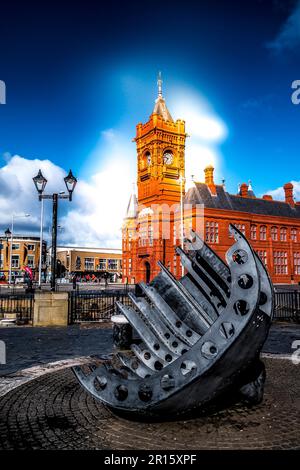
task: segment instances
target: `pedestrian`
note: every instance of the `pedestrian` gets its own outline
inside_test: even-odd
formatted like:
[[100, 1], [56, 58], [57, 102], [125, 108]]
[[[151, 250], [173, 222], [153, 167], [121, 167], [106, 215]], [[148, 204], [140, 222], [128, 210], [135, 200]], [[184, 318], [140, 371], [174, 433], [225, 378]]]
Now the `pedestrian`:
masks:
[[73, 287], [74, 291], [76, 288], [76, 284], [77, 278], [76, 280], [76, 275], [74, 275], [72, 279]]

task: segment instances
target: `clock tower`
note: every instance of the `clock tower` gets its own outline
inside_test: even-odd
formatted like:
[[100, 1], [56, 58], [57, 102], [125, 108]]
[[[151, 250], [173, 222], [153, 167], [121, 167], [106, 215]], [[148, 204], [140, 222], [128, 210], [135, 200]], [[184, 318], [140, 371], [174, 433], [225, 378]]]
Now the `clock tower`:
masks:
[[147, 206], [153, 204], [160, 204], [164, 203], [173, 204], [180, 202], [180, 178], [184, 178], [185, 166], [184, 156], [186, 135], [185, 130], [185, 122], [182, 120], [173, 121], [172, 117], [168, 110], [162, 94], [162, 83], [161, 74], [159, 74], [158, 81], [158, 96], [155, 102], [154, 110], [150, 117], [148, 122], [144, 124], [140, 123], [136, 126], [136, 135], [135, 140], [137, 148], [137, 173], [138, 203]]
[[[137, 148], [137, 197], [132, 194], [131, 201], [136, 200], [135, 211], [129, 210], [123, 225], [123, 277], [125, 282], [134, 283], [151, 281], [159, 272], [158, 261], [161, 261], [180, 278], [181, 268], [174, 247], [179, 244], [178, 215], [181, 200], [184, 195], [183, 183], [185, 171], [185, 122], [181, 120], [174, 121], [167, 107], [162, 94], [162, 79], [160, 73], [157, 82], [158, 88], [158, 94], [153, 111], [149, 119], [145, 124], [139, 123], [136, 127], [136, 135], [135, 140]], [[178, 216], [173, 217], [176, 210]]]

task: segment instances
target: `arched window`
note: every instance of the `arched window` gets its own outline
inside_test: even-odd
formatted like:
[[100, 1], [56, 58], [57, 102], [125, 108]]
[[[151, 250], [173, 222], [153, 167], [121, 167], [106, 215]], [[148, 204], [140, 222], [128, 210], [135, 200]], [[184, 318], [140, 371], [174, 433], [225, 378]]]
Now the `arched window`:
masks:
[[296, 242], [297, 242], [297, 230], [296, 228], [292, 228], [291, 231], [291, 241]]
[[281, 227], [280, 230], [280, 241], [284, 241], [283, 242], [287, 241], [287, 229], [285, 227]]
[[278, 228], [276, 226], [272, 226], [274, 227], [271, 227], [271, 239], [274, 241], [278, 241]]
[[146, 151], [144, 155], [145, 161], [147, 165], [150, 165], [151, 163], [151, 155], [149, 151]]
[[250, 235], [252, 240], [256, 240], [257, 238], [257, 226], [255, 225], [251, 225], [250, 231]]
[[261, 225], [263, 226], [260, 226], [260, 240], [265, 241], [267, 238], [267, 227], [265, 225]]

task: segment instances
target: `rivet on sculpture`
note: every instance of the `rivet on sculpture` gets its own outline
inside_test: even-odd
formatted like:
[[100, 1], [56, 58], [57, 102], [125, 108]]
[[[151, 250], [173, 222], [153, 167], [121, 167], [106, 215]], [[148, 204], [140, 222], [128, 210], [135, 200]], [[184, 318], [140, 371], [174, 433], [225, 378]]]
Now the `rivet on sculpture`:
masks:
[[178, 247], [177, 251], [187, 273], [178, 282], [164, 265], [160, 264], [161, 272], [149, 285], [139, 283], [144, 295], [140, 297], [130, 294], [132, 307], [117, 303], [118, 310], [126, 317], [141, 339], [140, 344], [131, 344], [131, 354], [119, 353], [109, 362], [88, 368], [88, 373], [79, 367], [74, 368], [75, 375], [86, 390], [113, 410], [132, 416], [139, 415], [164, 418], [185, 414], [206, 406], [231, 391], [238, 394], [252, 406], [262, 400], [265, 377], [265, 367], [258, 357], [268, 334], [273, 312], [273, 288], [265, 267], [244, 236], [235, 226], [231, 225], [230, 231], [236, 241], [226, 254], [226, 263], [221, 260], [207, 244], [193, 231], [191, 240], [185, 240], [186, 252]]

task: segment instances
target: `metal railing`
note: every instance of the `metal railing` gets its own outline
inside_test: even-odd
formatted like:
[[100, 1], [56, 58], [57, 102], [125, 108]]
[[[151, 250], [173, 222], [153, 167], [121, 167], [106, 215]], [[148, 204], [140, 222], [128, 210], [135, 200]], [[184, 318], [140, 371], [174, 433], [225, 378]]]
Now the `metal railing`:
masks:
[[74, 291], [69, 293], [69, 324], [88, 322], [106, 322], [110, 321], [112, 315], [116, 314], [116, 302], [119, 301], [126, 305], [132, 305], [131, 301], [128, 295], [128, 289], [114, 291], [110, 290], [102, 291]]
[[14, 292], [8, 292], [10, 293], [0, 294], [0, 320], [10, 320], [14, 321], [18, 324], [27, 324], [32, 322], [33, 316], [34, 294], [30, 293], [26, 294], [21, 292], [20, 293]]
[[274, 320], [289, 320], [293, 321], [300, 322], [300, 292], [295, 290], [294, 291], [278, 292], [275, 293], [275, 301]]

